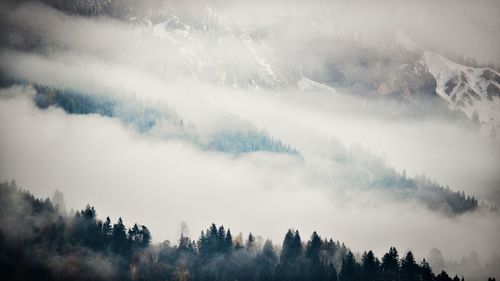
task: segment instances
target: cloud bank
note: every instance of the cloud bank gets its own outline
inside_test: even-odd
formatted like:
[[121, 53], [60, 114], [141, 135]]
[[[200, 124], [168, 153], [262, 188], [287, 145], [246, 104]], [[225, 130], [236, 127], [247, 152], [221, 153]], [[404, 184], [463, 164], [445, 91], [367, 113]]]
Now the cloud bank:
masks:
[[[397, 201], [383, 192], [372, 190], [364, 179], [406, 170], [408, 176], [423, 174], [455, 190], [463, 190], [493, 204], [500, 204], [500, 147], [498, 140], [481, 138], [467, 119], [448, 110], [431, 96], [432, 108], [428, 113], [428, 104], [407, 104], [392, 100], [381, 100], [350, 93], [357, 89], [369, 89], [369, 85], [313, 83], [307, 77], [321, 78], [334, 73], [327, 61], [346, 64], [342, 74], [349, 78], [362, 77], [369, 81], [378, 81], [380, 71], [365, 70], [362, 54], [376, 46], [384, 51], [398, 42], [394, 31], [407, 34], [422, 46], [471, 56], [482, 63], [498, 63], [498, 3], [488, 0], [471, 11], [469, 2], [385, 2], [381, 5], [360, 1], [311, 4], [301, 1], [243, 3], [236, 0], [227, 5], [203, 2], [173, 3], [165, 9], [166, 21], [138, 19], [131, 22], [104, 17], [92, 18], [69, 16], [45, 6], [30, 4], [10, 7], [2, 22], [3, 39], [0, 54], [0, 72], [4, 80], [15, 83], [1, 90], [0, 109], [0, 177], [15, 180], [38, 195], [49, 196], [55, 188], [64, 191], [68, 207], [80, 208], [88, 203], [95, 205], [102, 212], [141, 222], [151, 227], [157, 241], [176, 238], [175, 224], [185, 220], [195, 234], [213, 221], [247, 232], [251, 230], [278, 241], [290, 226], [309, 234], [314, 230], [345, 242], [354, 249], [374, 249], [379, 255], [392, 245], [413, 250], [419, 256], [425, 256], [432, 247], [438, 247], [451, 257], [460, 258], [475, 250], [486, 259], [500, 252], [500, 242], [496, 236], [500, 227], [497, 214], [475, 212], [452, 218], [428, 210], [412, 200]], [[70, 115], [57, 108], [38, 109], [32, 101], [35, 91], [31, 84], [72, 90], [99, 97], [106, 96], [137, 99], [147, 104], [166, 104], [187, 123], [193, 123], [202, 139], [224, 129], [250, 124], [297, 149], [301, 156], [261, 152], [239, 155], [208, 151], [180, 138], [157, 138], [137, 133], [116, 119], [97, 115]], [[338, 157], [353, 160], [349, 165], [340, 163]], [[443, 14], [438, 11], [449, 7], [454, 13]], [[306, 91], [297, 86], [297, 81], [304, 82]], [[393, 8], [381, 11], [386, 4]], [[391, 64], [380, 69], [393, 69]]]

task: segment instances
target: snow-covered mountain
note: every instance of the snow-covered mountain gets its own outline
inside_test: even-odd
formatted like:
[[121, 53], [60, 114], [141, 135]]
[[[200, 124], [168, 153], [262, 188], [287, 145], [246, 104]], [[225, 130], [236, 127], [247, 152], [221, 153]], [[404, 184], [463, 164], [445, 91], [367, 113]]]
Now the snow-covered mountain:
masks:
[[477, 68], [461, 65], [451, 61], [437, 54], [429, 52], [425, 52], [425, 61], [429, 70], [435, 78], [437, 84], [436, 93], [445, 100], [448, 101], [451, 107], [460, 109], [470, 118], [480, 123], [485, 131], [494, 136], [500, 119], [500, 74], [491, 68]]
[[[73, 1], [71, 5], [63, 1], [45, 1], [50, 5], [71, 15], [107, 17], [116, 18], [133, 26], [137, 32], [154, 38], [170, 48], [148, 59], [150, 64], [144, 66], [148, 71], [152, 69], [163, 79], [162, 69], [174, 69], [182, 75], [202, 82], [225, 87], [256, 90], [290, 89], [305, 92], [323, 92], [332, 96], [353, 95], [369, 98], [401, 100], [407, 102], [434, 103], [428, 112], [437, 111], [441, 114], [459, 113], [478, 124], [483, 136], [495, 137], [500, 124], [500, 75], [496, 70], [489, 68], [476, 68], [455, 62], [435, 52], [426, 50], [407, 36], [397, 31], [383, 44], [375, 43], [352, 36], [345, 36], [337, 31], [325, 28], [322, 24], [305, 16], [301, 17], [293, 15], [290, 11], [283, 11], [279, 17], [258, 19], [247, 17], [242, 13], [235, 15], [214, 4], [200, 5], [195, 12], [182, 10], [167, 5], [152, 12], [144, 13], [138, 12], [131, 3], [118, 5], [116, 1], [97, 0]], [[23, 28], [11, 32], [20, 34], [13, 39], [3, 38], [5, 45], [20, 49], [41, 48], [40, 40], [30, 43], [36, 36], [23, 35]], [[283, 33], [283, 25], [297, 31], [293, 37]]]
[[[295, 88], [301, 91], [324, 91], [336, 95], [353, 93], [370, 96], [396, 97], [408, 101], [418, 101], [424, 98], [435, 96], [441, 97], [452, 111], [462, 111], [469, 119], [479, 122], [484, 135], [494, 135], [500, 115], [500, 75], [492, 68], [476, 68], [462, 65], [433, 52], [425, 50], [409, 38], [401, 34], [396, 34], [395, 42], [386, 46], [377, 48], [358, 42], [336, 42], [335, 48], [349, 55], [327, 57], [316, 65], [310, 67], [299, 56], [291, 68], [289, 62], [290, 58], [283, 55], [283, 51], [262, 39], [257, 27], [250, 25], [232, 23], [212, 9], [208, 7], [204, 18], [188, 23], [170, 11], [162, 21], [155, 23], [148, 19], [142, 20], [133, 19], [133, 24], [144, 32], [148, 32], [161, 40], [168, 40], [180, 49], [194, 77], [202, 80], [232, 87], [250, 88], [258, 90], [278, 87]], [[210, 48], [218, 45], [222, 48]]]

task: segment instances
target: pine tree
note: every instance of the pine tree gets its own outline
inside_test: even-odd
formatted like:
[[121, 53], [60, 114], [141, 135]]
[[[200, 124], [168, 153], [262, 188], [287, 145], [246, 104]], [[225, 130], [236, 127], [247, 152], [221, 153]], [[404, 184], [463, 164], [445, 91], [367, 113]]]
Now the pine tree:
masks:
[[141, 239], [140, 232], [139, 228], [137, 224], [133, 224], [135, 225], [130, 229], [128, 231], [128, 238], [133, 244], [138, 245], [141, 243]]
[[127, 255], [129, 252], [129, 245], [126, 232], [126, 229], [121, 218], [122, 217], [120, 217], [117, 222], [117, 223], [113, 225], [112, 236], [112, 248], [114, 252], [124, 255]]
[[263, 248], [261, 252], [257, 258], [257, 262], [260, 266], [260, 270], [258, 276], [258, 280], [269, 281], [273, 280], [273, 274], [278, 258], [275, 252], [271, 240], [266, 240], [264, 244]]
[[359, 279], [359, 274], [358, 265], [351, 251], [349, 251], [343, 260], [341, 270], [339, 274], [339, 281], [358, 281]]
[[449, 276], [446, 271], [443, 270], [441, 273], [436, 276], [435, 281], [452, 281], [452, 280]]
[[320, 253], [322, 246], [322, 241], [315, 230], [311, 236], [310, 242], [308, 241], [306, 249], [306, 267], [307, 271], [305, 276], [306, 280], [323, 280], [327, 278], [327, 274], [326, 267], [320, 259]]
[[320, 259], [319, 255], [322, 245], [322, 241], [320, 237], [318, 235], [316, 231], [314, 231], [311, 237], [311, 239], [308, 243], [306, 249], [306, 257], [310, 259], [315, 263], [319, 263]]
[[233, 242], [232, 235], [230, 229], [228, 229], [224, 243], [224, 251], [227, 252], [231, 252], [233, 248]]
[[254, 237], [252, 233], [249, 233], [248, 240], [247, 238], [246, 245], [246, 249], [251, 252], [255, 252], [256, 250], [256, 242]]
[[366, 281], [370, 281], [377, 280], [379, 276], [379, 268], [378, 261], [374, 256], [373, 252], [371, 250], [369, 251], [364, 253], [362, 257], [361, 276], [361, 280]]
[[142, 225], [141, 228], [140, 232], [141, 234], [141, 238], [140, 247], [144, 248], [148, 247], [152, 239], [151, 234], [149, 230], [146, 226]]
[[285, 236], [282, 247], [282, 249], [280, 257], [280, 264], [284, 265], [293, 260], [297, 257], [297, 252], [295, 244], [295, 236], [291, 229], [289, 229]]
[[102, 232], [105, 238], [108, 238], [112, 236], [112, 229], [113, 229], [111, 224], [111, 220], [110, 220], [109, 216], [108, 216], [103, 224], [102, 228]]
[[381, 272], [383, 281], [384, 280], [390, 281], [394, 281], [398, 280], [399, 276], [399, 256], [397, 251], [396, 248], [392, 247], [388, 250], [390, 251], [384, 255], [382, 259]]
[[224, 253], [226, 248], [226, 242], [225, 244], [226, 238], [226, 234], [224, 226], [221, 225], [218, 230], [217, 233], [217, 240], [216, 245], [217, 253]]
[[330, 281], [337, 281], [338, 278], [337, 273], [337, 272], [334, 265], [330, 262], [327, 267], [327, 280]]
[[411, 251], [409, 251], [405, 257], [401, 262], [401, 266], [400, 279], [402, 281], [418, 281], [417, 274], [419, 271], [418, 265], [415, 262], [414, 256], [413, 255]]
[[433, 281], [435, 277], [429, 264], [426, 260], [427, 259], [423, 259], [422, 263], [421, 263], [419, 268], [420, 274], [421, 277], [422, 275], [422, 281]]

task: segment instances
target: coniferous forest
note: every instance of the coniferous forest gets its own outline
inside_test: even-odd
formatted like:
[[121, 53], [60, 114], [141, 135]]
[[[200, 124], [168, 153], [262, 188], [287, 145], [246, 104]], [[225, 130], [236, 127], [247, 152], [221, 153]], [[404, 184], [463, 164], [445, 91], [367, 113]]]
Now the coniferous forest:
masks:
[[500, 0], [41, 0], [0, 0], [0, 281], [21, 280], [274, 281], [497, 281], [500, 269]]
[[344, 243], [321, 237], [315, 232], [303, 238], [298, 230], [288, 230], [282, 242], [275, 244], [269, 240], [263, 241], [251, 233], [244, 239], [241, 235], [234, 235], [229, 228], [212, 223], [206, 231], [202, 231], [198, 239], [193, 240], [182, 233], [177, 243], [164, 242], [159, 244], [152, 244], [152, 235], [146, 226], [135, 223], [128, 228], [120, 217], [115, 223], [108, 217], [103, 221], [98, 218], [95, 208], [89, 205], [69, 216], [60, 211], [59, 205], [52, 203], [50, 199], [38, 199], [26, 191], [21, 191], [13, 181], [0, 183], [0, 274], [3, 280], [257, 280], [366, 281], [380, 280], [403, 281], [450, 281], [465, 280], [457, 276], [451, 277], [444, 271], [434, 273], [427, 260], [417, 261], [411, 251], [401, 255], [393, 246], [379, 259], [371, 250], [363, 252], [359, 259]]

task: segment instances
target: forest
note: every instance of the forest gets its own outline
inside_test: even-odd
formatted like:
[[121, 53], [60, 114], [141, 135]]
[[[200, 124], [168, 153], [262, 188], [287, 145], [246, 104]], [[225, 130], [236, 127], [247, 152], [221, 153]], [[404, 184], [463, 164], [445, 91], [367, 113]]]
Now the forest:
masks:
[[234, 236], [230, 229], [212, 223], [206, 231], [202, 231], [198, 239], [193, 240], [183, 233], [175, 245], [167, 241], [157, 244], [152, 243], [152, 235], [146, 226], [137, 223], [127, 229], [121, 217], [113, 224], [108, 216], [104, 221], [98, 219], [95, 207], [88, 206], [70, 216], [49, 199], [38, 199], [28, 192], [19, 189], [14, 181], [0, 183], [0, 274], [3, 280], [277, 280], [326, 280], [330, 281], [379, 280], [404, 281], [415, 280], [430, 281], [465, 280], [457, 276], [451, 277], [444, 271], [435, 274], [426, 260], [417, 261], [411, 251], [401, 256], [393, 246], [380, 259], [371, 251], [366, 251], [361, 255], [354, 253], [343, 243], [329, 239], [324, 239], [314, 232], [307, 241], [303, 240], [298, 230], [288, 229], [281, 244], [277, 245], [270, 241], [257, 237], [251, 233], [244, 240], [241, 234]]
[[[300, 151], [283, 142], [268, 135], [265, 131], [254, 128], [223, 130], [209, 136], [207, 141], [203, 142], [194, 125], [186, 122], [171, 109], [165, 106], [143, 104], [137, 100], [125, 100], [110, 96], [98, 96], [76, 92], [69, 89], [60, 89], [38, 85], [34, 85], [37, 94], [32, 98], [38, 108], [45, 109], [52, 107], [60, 108], [69, 114], [83, 115], [88, 114], [96, 114], [110, 118], [117, 118], [125, 125], [131, 127], [137, 132], [166, 139], [170, 138], [186, 140], [203, 149], [237, 155], [252, 152], [267, 152], [282, 153], [301, 157]], [[462, 191], [454, 191], [449, 188], [440, 185], [423, 176], [407, 177], [406, 172], [400, 173], [389, 167], [385, 166], [384, 162], [379, 162], [380, 168], [386, 171], [373, 178], [365, 173], [357, 174], [358, 178], [366, 180], [368, 185], [392, 194], [398, 200], [416, 199], [432, 210], [438, 210], [450, 215], [456, 215], [476, 210], [479, 206], [477, 199], [466, 194]], [[335, 157], [335, 161], [343, 165], [348, 165], [356, 161], [348, 150], [344, 151]], [[168, 124], [169, 130], [161, 129]], [[374, 158], [374, 162], [380, 161]]]

